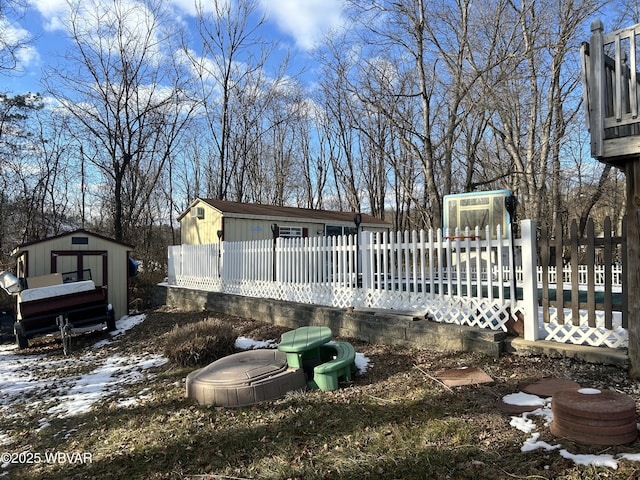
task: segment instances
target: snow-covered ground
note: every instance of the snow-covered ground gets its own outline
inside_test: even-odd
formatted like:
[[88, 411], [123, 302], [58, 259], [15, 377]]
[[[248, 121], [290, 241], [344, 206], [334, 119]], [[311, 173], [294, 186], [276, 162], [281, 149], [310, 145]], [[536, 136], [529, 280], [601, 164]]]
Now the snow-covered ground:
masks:
[[[85, 353], [81, 356], [71, 356], [60, 359], [47, 359], [45, 355], [18, 355], [16, 345], [0, 345], [0, 414], [9, 417], [16, 415], [16, 406], [29, 404], [30, 410], [41, 409], [46, 413], [40, 421], [40, 429], [48, 426], [51, 417], [67, 417], [90, 411], [95, 403], [107, 397], [120, 395], [124, 386], [139, 383], [146, 378], [146, 370], [165, 364], [168, 360], [161, 355], [151, 353], [128, 356], [118, 354], [108, 355], [100, 354], [100, 350], [110, 344], [110, 340], [103, 340], [93, 345], [93, 350]], [[110, 334], [116, 339], [131, 328], [144, 320], [144, 315], [124, 317], [117, 323], [117, 329]], [[65, 371], [76, 371], [80, 369], [90, 371], [81, 375], [64, 375]], [[122, 398], [122, 405], [136, 404], [137, 398]], [[0, 445], [4, 443], [0, 432]]]
[[[30, 411], [39, 410], [43, 412], [37, 429], [49, 428], [51, 419], [69, 417], [91, 411], [98, 402], [107, 398], [115, 399], [118, 407], [129, 407], [142, 402], [150, 392], [144, 387], [146, 379], [153, 375], [149, 370], [167, 363], [168, 359], [156, 353], [144, 353], [135, 355], [105, 354], [103, 349], [109, 349], [110, 344], [145, 319], [144, 315], [124, 317], [117, 322], [117, 330], [111, 333], [113, 340], [103, 340], [94, 344], [91, 351], [83, 352], [82, 356], [71, 356], [60, 359], [47, 359], [47, 355], [19, 355], [15, 345], [0, 345], [0, 415], [10, 418], [22, 409], [14, 407], [29, 405]], [[503, 402], [518, 405], [531, 405], [539, 407], [532, 412], [512, 417], [511, 426], [530, 435], [521, 446], [522, 452], [557, 450], [560, 455], [582, 465], [606, 466], [615, 469], [621, 459], [640, 461], [640, 454], [596, 455], [574, 455], [559, 444], [550, 444], [539, 440], [541, 434], [531, 417], [542, 416], [544, 428], [548, 428], [552, 418], [550, 399], [519, 392], [502, 397]], [[238, 349], [277, 348], [277, 341], [256, 342], [250, 338], [239, 337], [236, 342]], [[361, 374], [370, 367], [368, 357], [357, 352], [356, 365]], [[13, 439], [5, 432], [0, 432], [0, 446], [11, 443]], [[81, 370], [87, 373], [64, 375], [65, 371], [76, 372]], [[8, 465], [0, 465], [0, 477], [3, 469]], [[140, 388], [129, 388], [138, 384]]]

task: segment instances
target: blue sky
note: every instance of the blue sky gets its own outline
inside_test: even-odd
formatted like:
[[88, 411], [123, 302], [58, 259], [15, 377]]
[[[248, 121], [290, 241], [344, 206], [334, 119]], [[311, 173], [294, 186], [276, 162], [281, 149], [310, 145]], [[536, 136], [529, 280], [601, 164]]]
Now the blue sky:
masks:
[[[23, 12], [22, 18], [16, 19], [3, 31], [11, 38], [20, 39], [30, 37], [34, 39], [31, 45], [20, 52], [20, 63], [21, 73], [8, 77], [0, 77], [0, 92], [8, 92], [13, 95], [29, 92], [42, 92], [40, 81], [43, 67], [54, 60], [58, 61], [58, 55], [63, 54], [68, 45], [66, 39], [62, 21], [68, 8], [66, 0], [29, 0], [29, 9]], [[291, 50], [293, 63], [299, 65], [307, 64], [310, 60], [310, 53], [326, 32], [344, 25], [341, 10], [344, 0], [256, 0], [258, 7], [264, 11], [267, 17], [267, 23], [263, 32], [266, 39], [278, 40], [282, 46]], [[195, 21], [195, 0], [166, 0], [175, 10], [176, 17], [189, 24]], [[211, 4], [213, 0], [204, 0], [203, 5]], [[127, 3], [133, 3], [138, 0], [121, 0]], [[94, 0], [110, 3], [114, 0]]]

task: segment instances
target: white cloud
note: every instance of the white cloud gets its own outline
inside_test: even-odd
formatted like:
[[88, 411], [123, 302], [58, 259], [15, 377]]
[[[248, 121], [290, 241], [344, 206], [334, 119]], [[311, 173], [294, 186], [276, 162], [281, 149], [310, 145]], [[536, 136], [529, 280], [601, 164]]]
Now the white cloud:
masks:
[[31, 0], [32, 6], [36, 8], [38, 11], [44, 15], [52, 15], [66, 10], [67, 6], [67, 0]]
[[345, 19], [341, 16], [345, 0], [260, 0], [270, 19], [274, 21], [281, 31], [293, 37], [298, 48], [305, 50], [312, 50], [321, 40], [323, 35], [332, 30], [342, 27]]
[[18, 59], [19, 66], [18, 67], [19, 70], [23, 70], [31, 65], [37, 65], [40, 61], [40, 55], [34, 47], [30, 45], [26, 45], [19, 50], [16, 55]]
[[[68, 0], [31, 0], [32, 5], [42, 16], [44, 20], [44, 27], [46, 31], [64, 30], [65, 19], [69, 14], [70, 10]], [[78, 12], [81, 17], [86, 15], [90, 10], [108, 12], [113, 10], [114, 3], [110, 0], [73, 0], [72, 5], [78, 8]], [[195, 6], [197, 2], [202, 2], [205, 6], [213, 2], [202, 0], [171, 0], [171, 4], [175, 5], [179, 10], [190, 15], [195, 15], [196, 10]], [[132, 9], [142, 10], [146, 8], [144, 2], [139, 2], [136, 0], [120, 0], [119, 3], [123, 10]]]
[[[95, 49], [105, 53], [109, 50], [117, 52], [120, 47], [119, 42], [124, 39], [132, 46], [128, 53], [132, 55], [140, 55], [144, 54], [148, 61], [160, 63], [165, 60], [165, 52], [161, 51], [168, 44], [163, 40], [167, 35], [164, 29], [165, 25], [158, 26], [154, 19], [155, 11], [149, 9], [145, 2], [137, 0], [118, 0], [117, 4], [110, 0], [73, 0], [69, 3], [65, 0], [33, 0], [33, 5], [44, 18], [44, 28], [49, 31], [66, 30], [72, 22], [75, 30], [84, 43], [95, 42]], [[116, 37], [115, 24], [125, 27], [122, 31], [122, 37]]]
[[175, 6], [178, 10], [190, 16], [195, 16], [197, 12], [196, 5], [197, 0], [170, 0], [170, 3]]
[[46, 20], [43, 27], [48, 31], [60, 30], [63, 29], [61, 18], [65, 16], [68, 11], [68, 5], [66, 0], [32, 0], [31, 4], [42, 16]]
[[1, 17], [0, 18], [0, 31], [2, 34], [2, 41], [10, 45], [14, 45], [23, 42], [27, 41], [30, 35], [28, 31], [13, 25], [7, 20]]
[[[170, 0], [170, 3], [173, 5], [179, 10], [187, 15], [196, 17], [198, 10], [202, 10], [206, 13], [210, 13], [215, 11], [214, 2], [213, 0]], [[227, 0], [218, 0], [221, 7], [227, 4]]]
[[0, 18], [0, 33], [3, 43], [10, 47], [21, 45], [15, 52], [15, 57], [17, 61], [17, 70], [21, 71], [29, 66], [37, 63], [39, 59], [38, 53], [33, 46], [28, 44], [31, 38], [30, 33], [26, 30], [19, 27], [13, 24], [4, 18]]

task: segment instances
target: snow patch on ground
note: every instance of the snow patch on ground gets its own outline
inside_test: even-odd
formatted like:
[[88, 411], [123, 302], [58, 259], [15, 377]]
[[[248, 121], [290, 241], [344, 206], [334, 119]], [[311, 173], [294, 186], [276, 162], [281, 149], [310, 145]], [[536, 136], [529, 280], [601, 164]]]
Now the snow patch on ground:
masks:
[[[111, 344], [110, 340], [103, 340], [93, 345], [93, 350], [76, 357], [72, 356], [57, 360], [46, 359], [46, 355], [18, 355], [16, 345], [0, 345], [0, 414], [12, 415], [12, 406], [29, 404], [32, 409], [45, 405], [51, 405], [46, 410], [48, 416], [40, 420], [38, 429], [46, 428], [49, 424], [50, 418], [62, 418], [85, 413], [91, 410], [96, 402], [118, 393], [123, 387], [141, 382], [148, 378], [147, 370], [166, 364], [168, 360], [161, 355], [146, 353], [131, 356], [113, 355], [104, 358], [99, 349]], [[124, 316], [117, 322], [115, 331], [110, 333], [113, 338], [118, 337], [144, 320], [146, 315]], [[61, 374], [66, 370], [77, 369], [84, 366], [94, 366], [93, 370], [86, 374], [66, 376]], [[127, 406], [136, 404], [135, 397], [122, 404]]]
[[[59, 396], [55, 405], [48, 409], [47, 413], [59, 418], [67, 417], [84, 413], [91, 411], [94, 404], [111, 395], [120, 387], [126, 385], [132, 385], [143, 381], [146, 377], [143, 371], [155, 367], [163, 365], [169, 360], [160, 355], [144, 354], [135, 356], [124, 356], [116, 355], [109, 357], [103, 365], [99, 366], [91, 372], [80, 377], [63, 395]], [[137, 404], [135, 398], [131, 398], [125, 405], [129, 406]]]
[[253, 340], [249, 338], [241, 336], [242, 337], [238, 337], [235, 343], [236, 348], [244, 350], [258, 349], [263, 348], [276, 348], [277, 344], [276, 340], [258, 341]]
[[539, 440], [541, 434], [538, 430], [538, 425], [529, 417], [542, 417], [544, 427], [548, 428], [554, 418], [551, 408], [551, 398], [544, 398], [522, 392], [503, 396], [502, 401], [509, 404], [521, 406], [536, 406], [540, 404], [540, 408], [530, 412], [526, 412], [518, 416], [511, 416], [510, 426], [530, 435], [524, 442], [520, 450], [525, 453], [539, 450], [544, 451], [559, 450], [559, 454], [564, 458], [574, 461], [577, 465], [588, 465], [608, 467], [614, 469], [618, 469], [618, 460], [625, 459], [632, 461], [640, 461], [640, 454], [634, 454], [622, 453], [615, 456], [608, 454], [589, 455], [581, 454], [574, 454], [565, 449], [559, 444], [552, 444]]

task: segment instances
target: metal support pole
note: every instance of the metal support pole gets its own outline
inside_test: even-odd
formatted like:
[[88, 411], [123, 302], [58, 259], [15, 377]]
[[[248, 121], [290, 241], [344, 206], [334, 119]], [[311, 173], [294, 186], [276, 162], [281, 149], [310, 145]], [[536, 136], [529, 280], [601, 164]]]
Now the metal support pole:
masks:
[[272, 254], [273, 258], [272, 263], [272, 278], [274, 282], [277, 280], [277, 267], [276, 248], [279, 229], [278, 225], [274, 222], [271, 226], [273, 241], [273, 249]]
[[360, 227], [362, 220], [362, 215], [358, 212], [354, 217], [354, 222], [356, 226], [356, 279], [357, 289], [362, 287], [361, 269], [360, 248]]

